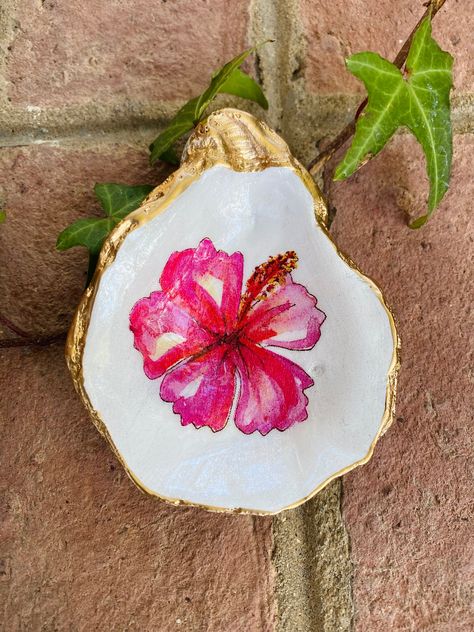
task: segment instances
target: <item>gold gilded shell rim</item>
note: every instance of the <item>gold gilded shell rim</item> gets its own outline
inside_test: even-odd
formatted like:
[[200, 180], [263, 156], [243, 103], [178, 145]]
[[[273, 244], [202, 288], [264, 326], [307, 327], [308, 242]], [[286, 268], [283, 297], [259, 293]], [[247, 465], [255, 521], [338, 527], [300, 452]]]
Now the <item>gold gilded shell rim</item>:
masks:
[[[393, 422], [398, 372], [400, 367], [400, 342], [392, 312], [375, 282], [361, 272], [351, 259], [338, 249], [327, 229], [327, 210], [321, 194], [309, 173], [291, 154], [287, 144], [268, 126], [248, 113], [228, 108], [213, 113], [196, 127], [185, 148], [180, 168], [149, 194], [142, 206], [125, 218], [110, 234], [103, 245], [93, 279], [82, 297], [73, 319], [66, 342], [66, 359], [75, 387], [98, 430], [105, 438], [132, 481], [144, 492], [171, 504], [199, 507], [214, 512], [271, 515], [299, 506], [314, 496], [333, 480], [370, 460], [377, 442]], [[285, 167], [291, 169], [301, 180], [312, 195], [316, 221], [330, 241], [340, 257], [372, 288], [386, 312], [390, 324], [393, 341], [393, 353], [388, 371], [384, 413], [381, 419], [378, 431], [365, 456], [333, 474], [320, 484], [309, 494], [288, 506], [276, 511], [266, 511], [247, 508], [233, 508], [215, 507], [160, 495], [143, 484], [128, 466], [125, 459], [116, 446], [98, 412], [93, 408], [84, 386], [82, 363], [88, 328], [95, 297], [104, 272], [112, 264], [123, 241], [129, 233], [161, 213], [205, 171], [217, 165], [226, 167], [238, 172], [258, 172], [270, 167]]]

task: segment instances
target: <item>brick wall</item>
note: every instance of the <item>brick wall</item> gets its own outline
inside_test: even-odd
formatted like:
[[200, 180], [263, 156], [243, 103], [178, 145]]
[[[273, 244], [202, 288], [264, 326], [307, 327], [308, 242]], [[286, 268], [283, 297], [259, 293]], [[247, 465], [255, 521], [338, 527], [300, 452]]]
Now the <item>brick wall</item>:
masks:
[[[381, 284], [398, 317], [404, 350], [396, 423], [377, 448], [373, 461], [332, 485], [304, 507], [274, 519], [212, 515], [198, 510], [172, 508], [138, 493], [88, 420], [73, 390], [64, 362], [62, 342], [43, 348], [8, 349], [2, 352], [2, 510], [0, 578], [5, 630], [181, 630], [220, 632], [410, 630], [436, 632], [471, 630], [472, 566], [469, 545], [472, 493], [468, 466], [473, 447], [468, 415], [472, 398], [472, 368], [468, 351], [472, 335], [472, 242], [473, 72], [472, 7], [467, 0], [449, 0], [435, 20], [434, 35], [455, 57], [454, 125], [456, 134], [453, 184], [435, 217], [422, 231], [412, 232], [405, 227], [405, 213], [422, 209], [428, 192], [422, 154], [404, 134], [349, 181], [334, 185], [332, 193], [337, 212], [332, 230], [340, 246]], [[58, 231], [74, 219], [99, 211], [91, 191], [95, 181], [158, 182], [167, 174], [166, 166], [148, 167], [146, 147], [181, 102], [202, 89], [211, 71], [250, 43], [275, 38], [248, 67], [259, 75], [272, 105], [265, 118], [285, 136], [297, 156], [306, 162], [314, 155], [316, 144], [332, 136], [349, 120], [361, 98], [361, 86], [344, 71], [343, 57], [366, 47], [392, 57], [424, 10], [417, 0], [362, 0], [350, 3], [339, 0], [193, 0], [72, 2], [4, 0], [0, 17], [0, 200], [9, 217], [0, 228], [0, 313], [33, 334], [50, 335], [66, 328], [82, 290], [88, 262], [80, 249], [59, 254], [53, 249]]]

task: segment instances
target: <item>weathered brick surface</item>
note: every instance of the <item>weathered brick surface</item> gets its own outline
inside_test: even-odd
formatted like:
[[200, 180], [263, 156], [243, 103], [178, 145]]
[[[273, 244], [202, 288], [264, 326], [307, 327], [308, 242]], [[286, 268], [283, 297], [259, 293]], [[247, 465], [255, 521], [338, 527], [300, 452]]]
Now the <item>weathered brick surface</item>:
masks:
[[[425, 10], [423, 3], [412, 0], [388, 0], [348, 2], [344, 0], [325, 0], [319, 3], [312, 0], [300, 0], [302, 26], [307, 42], [306, 56], [304, 64], [304, 73], [309, 91], [324, 94], [364, 92], [364, 86], [345, 70], [344, 59], [351, 54], [365, 50], [372, 50], [389, 59], [393, 58]], [[474, 41], [472, 37], [472, 4], [463, 0], [450, 0], [440, 11], [433, 21], [433, 34], [442, 47], [455, 57], [454, 79], [456, 91], [462, 93], [474, 91], [474, 76], [472, 65], [474, 54]]]
[[[470, 529], [472, 484], [467, 470], [472, 447], [471, 295], [472, 289], [472, 160], [474, 140], [467, 136], [456, 139], [456, 164], [452, 188], [436, 217], [419, 233], [405, 228], [403, 213], [423, 210], [426, 190], [422, 155], [408, 136], [402, 136], [349, 181], [335, 186], [334, 199], [338, 212], [333, 230], [341, 247], [380, 282], [397, 313], [404, 345], [396, 423], [380, 444], [371, 463], [344, 478], [344, 519], [350, 532], [356, 631], [468, 632], [474, 627], [469, 607], [472, 582]], [[166, 630], [273, 632], [275, 628], [275, 582], [270, 561], [272, 542], [269, 520], [215, 515], [191, 509], [175, 509], [138, 493], [88, 420], [72, 388], [59, 345], [48, 348], [5, 351], [0, 359], [1, 400], [2, 504], [0, 590], [5, 630]], [[246, 45], [250, 12], [258, 7], [263, 34], [277, 37], [261, 67], [275, 113], [282, 104], [282, 128], [298, 155], [312, 155], [313, 143], [343, 125], [347, 105], [363, 87], [344, 69], [344, 56], [368, 48], [392, 58], [424, 9], [420, 0], [346, 2], [305, 0], [273, 3], [262, 0], [188, 0], [66, 3], [5, 1], [0, 23], [5, 75], [0, 76], [0, 97], [11, 100], [2, 130], [11, 129], [29, 143], [30, 132], [60, 135], [114, 128], [131, 128], [153, 122], [158, 100], [161, 113], [202, 88], [212, 70]], [[65, 329], [81, 293], [87, 264], [83, 249], [55, 253], [54, 244], [59, 230], [78, 217], [100, 212], [91, 190], [95, 181], [160, 182], [165, 172], [148, 167], [146, 147], [77, 138], [69, 143], [3, 148], [0, 155], [0, 203], [7, 209], [8, 221], [0, 227], [0, 312], [28, 331], [43, 334]], [[335, 484], [316, 500], [276, 523], [276, 541], [279, 594], [281, 631], [316, 632], [334, 624], [346, 632], [351, 627], [350, 572], [346, 537], [338, 511], [339, 489]], [[468, 0], [449, 0], [433, 24], [435, 36], [455, 57], [455, 82], [458, 95], [473, 92], [471, 10]], [[304, 56], [296, 28], [299, 23], [307, 39]], [[292, 75], [294, 90], [288, 90], [287, 75]]]
[[0, 232], [0, 283], [2, 290], [0, 297], [0, 312], [21, 327], [33, 333], [51, 333], [66, 328], [84, 287], [87, 261], [86, 249], [78, 248], [62, 253], [55, 251], [55, 242], [59, 231], [78, 218], [101, 213], [93, 192], [94, 182], [157, 183], [163, 178], [164, 166], [152, 169], [148, 166], [148, 153], [144, 150], [112, 144], [97, 148], [91, 147], [79, 149], [41, 145], [17, 148], [2, 148], [0, 155], [0, 197], [8, 217]]
[[402, 339], [402, 367], [395, 424], [378, 446], [372, 462], [344, 478], [344, 516], [349, 529], [355, 573], [353, 586], [357, 631], [366, 632], [385, 630], [428, 632], [468, 632], [474, 628], [472, 606], [472, 552], [473, 548], [472, 461], [474, 444], [472, 429], [473, 392], [472, 353], [473, 240], [472, 201], [474, 192], [471, 174], [474, 137], [455, 137], [455, 164], [452, 185], [436, 216], [425, 228], [413, 232], [405, 226], [403, 211], [423, 210], [426, 187], [422, 157], [406, 134], [398, 139], [349, 181], [336, 185], [334, 199], [337, 210], [333, 231], [341, 248], [345, 249], [363, 269], [379, 280], [390, 303], [394, 306]]
[[269, 632], [273, 630], [272, 579], [269, 556], [271, 544], [270, 519], [211, 514], [201, 510], [175, 508], [142, 494], [130, 481], [86, 416], [73, 388], [64, 361], [61, 345], [39, 350], [7, 350], [0, 359], [0, 381], [2, 385], [1, 414], [0, 444], [2, 469], [0, 496], [2, 500], [0, 599], [2, 603], [1, 629], [10, 631], [85, 631], [98, 630], [224, 632]]
[[171, 0], [120, 2], [109, 0], [66, 3], [47, 0], [43, 2], [15, 2], [16, 8], [10, 18], [10, 39], [7, 53], [7, 91], [12, 103], [27, 106], [58, 106], [98, 100], [104, 102], [127, 99], [134, 101], [147, 100], [171, 100], [187, 97], [201, 89], [214, 69], [245, 47], [249, 0]]

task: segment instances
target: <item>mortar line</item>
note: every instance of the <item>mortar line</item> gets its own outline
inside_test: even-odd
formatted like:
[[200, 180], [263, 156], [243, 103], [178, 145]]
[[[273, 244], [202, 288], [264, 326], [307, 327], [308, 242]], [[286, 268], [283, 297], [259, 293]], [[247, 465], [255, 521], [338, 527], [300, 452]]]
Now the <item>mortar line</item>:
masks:
[[278, 13], [280, 1], [262, 0], [252, 0], [249, 10], [250, 17], [249, 21], [248, 36], [249, 41], [255, 43], [274, 40], [261, 47], [256, 51], [258, 75], [269, 103], [269, 108], [266, 118], [268, 123], [278, 130], [282, 114], [281, 93], [281, 81], [275, 79], [280, 73], [282, 50], [286, 49]]
[[[352, 601], [349, 587], [351, 578], [348, 539], [340, 512], [341, 482], [335, 482], [314, 499], [301, 507], [274, 518], [273, 523], [274, 548], [272, 558], [276, 574], [275, 596], [278, 610], [277, 625], [278, 632], [327, 632], [337, 621], [337, 629], [341, 632], [350, 632], [352, 616], [347, 616], [348, 611], [352, 612]], [[261, 47], [259, 54], [259, 69], [264, 89], [271, 105], [268, 115], [268, 122], [278, 131], [283, 131], [284, 137], [285, 109], [292, 100], [292, 81], [298, 76], [304, 54], [302, 30], [297, 21], [298, 9], [296, 0], [253, 0], [251, 7], [250, 40], [256, 42], [271, 38], [277, 42]], [[324, 522], [334, 525], [333, 531], [328, 534], [320, 516]], [[338, 582], [334, 580], [333, 567], [339, 570]]]
[[[113, 141], [133, 142], [134, 137], [145, 143], [144, 136], [153, 136], [171, 119], [172, 111], [167, 117], [160, 113], [153, 120], [149, 115], [137, 116], [117, 122], [116, 118], [104, 119], [102, 126], [91, 120], [89, 124], [52, 125], [35, 123], [23, 113], [10, 113], [12, 118], [9, 125], [0, 126], [0, 147], [18, 147], [31, 145], [73, 143], [78, 140], [91, 141], [100, 140], [108, 142]], [[474, 133], [474, 95], [461, 95], [454, 98], [452, 109], [453, 133], [457, 135]], [[348, 95], [342, 105], [335, 107], [333, 101], [334, 95], [320, 96], [303, 92], [307, 104], [304, 109], [311, 107], [311, 101], [314, 101], [314, 108], [331, 113], [332, 119], [336, 122], [350, 109], [355, 109], [361, 97], [354, 95]], [[275, 97], [276, 105], [270, 101], [270, 108], [265, 118], [270, 125], [280, 131], [283, 126], [291, 124], [291, 117], [286, 118], [281, 104], [284, 99], [281, 95]], [[263, 84], [269, 84], [268, 74], [274, 75], [278, 72], [270, 70], [276, 63], [269, 54], [265, 57], [262, 50], [258, 61]], [[235, 99], [227, 99], [224, 105], [221, 98], [221, 103], [216, 103], [214, 108], [230, 105], [236, 105]], [[50, 113], [45, 109], [45, 117], [56, 118], [54, 113]], [[258, 115], [262, 114], [254, 108], [246, 106]], [[285, 92], [286, 98], [291, 90], [291, 85]], [[6, 131], [16, 127], [21, 131]], [[336, 131], [340, 127], [336, 123], [334, 127]]]
[[[349, 599], [351, 607], [351, 610], [349, 614], [350, 617], [349, 632], [354, 632], [356, 624], [355, 612], [354, 589], [353, 578], [354, 572], [354, 566], [352, 560], [352, 545], [348, 530], [346, 529], [347, 536], [347, 550], [350, 563], [350, 569], [351, 575], [349, 585]], [[343, 508], [345, 492], [342, 477], [340, 480], [339, 511], [343, 521], [344, 526], [345, 526], [343, 518]]]

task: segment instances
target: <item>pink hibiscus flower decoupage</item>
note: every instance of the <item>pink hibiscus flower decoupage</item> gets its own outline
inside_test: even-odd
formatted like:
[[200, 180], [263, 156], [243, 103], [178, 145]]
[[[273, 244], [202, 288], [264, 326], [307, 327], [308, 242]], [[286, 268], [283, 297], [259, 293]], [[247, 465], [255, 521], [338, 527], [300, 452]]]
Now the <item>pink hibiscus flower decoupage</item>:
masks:
[[269, 347], [300, 351], [312, 349], [319, 339], [325, 315], [317, 306], [317, 299], [291, 277], [299, 261], [295, 252], [290, 251], [274, 256], [255, 268], [242, 293], [244, 256], [239, 251], [232, 254], [217, 250], [209, 238], [204, 238], [197, 247], [172, 253], [163, 270], [160, 280], [161, 289], [138, 301], [130, 312], [130, 328], [134, 335], [134, 346], [143, 355], [145, 375], [152, 380], [163, 377], [159, 393], [162, 400], [173, 404], [173, 412], [180, 416], [182, 425], [207, 426], [214, 431], [222, 430], [232, 415], [237, 428], [247, 434], [257, 431], [264, 435], [275, 428], [281, 431], [307, 419], [307, 398], [304, 391], [314, 385], [313, 380], [300, 366]]

